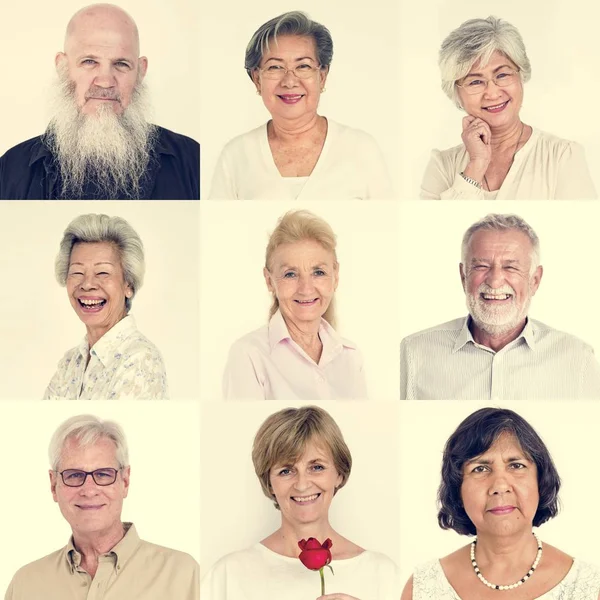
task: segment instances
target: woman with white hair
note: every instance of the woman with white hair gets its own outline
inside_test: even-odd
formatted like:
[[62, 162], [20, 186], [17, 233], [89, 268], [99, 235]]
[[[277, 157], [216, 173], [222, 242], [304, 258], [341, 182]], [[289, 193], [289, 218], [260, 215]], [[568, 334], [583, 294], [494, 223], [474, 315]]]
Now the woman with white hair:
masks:
[[210, 199], [277, 199], [387, 199], [393, 197], [389, 176], [378, 146], [368, 133], [339, 124], [317, 113], [320, 97], [324, 93], [333, 53], [333, 41], [328, 29], [301, 12], [295, 11], [285, 13], [266, 22], [254, 33], [246, 49], [245, 68], [271, 117], [267, 123], [230, 141], [222, 152], [214, 174]]
[[269, 240], [263, 272], [267, 287], [273, 298], [268, 324], [236, 341], [231, 348], [223, 379], [224, 399], [266, 400], [295, 399], [366, 399], [366, 386], [361, 353], [353, 343], [341, 337], [335, 330], [334, 295], [338, 285], [339, 269], [336, 253], [336, 237], [331, 228], [325, 221], [308, 211], [300, 210], [287, 212], [279, 221]]
[[79, 318], [86, 325], [87, 334], [80, 344], [64, 355], [44, 395], [44, 399], [168, 399], [165, 367], [159, 351], [136, 327], [133, 317], [129, 314], [134, 296], [142, 285], [145, 267], [142, 241], [125, 219], [99, 214], [80, 215], [70, 223], [63, 235], [55, 265], [56, 278], [61, 285], [66, 286], [71, 305]]
[[503, 20], [491, 16], [486, 19], [473, 19], [465, 22], [445, 39], [440, 50], [439, 61], [444, 93], [466, 114], [462, 122], [462, 144], [444, 151], [434, 150], [422, 182], [420, 198], [425, 199], [595, 199], [596, 195], [582, 149], [579, 145], [539, 130], [523, 122], [520, 116], [524, 92], [523, 85], [531, 78], [531, 67], [522, 38], [515, 27]]

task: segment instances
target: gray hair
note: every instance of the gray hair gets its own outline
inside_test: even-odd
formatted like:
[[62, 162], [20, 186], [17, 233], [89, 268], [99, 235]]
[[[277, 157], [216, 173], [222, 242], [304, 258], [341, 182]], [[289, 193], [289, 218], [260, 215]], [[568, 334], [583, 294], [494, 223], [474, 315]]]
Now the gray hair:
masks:
[[456, 83], [468, 74], [473, 64], [479, 60], [482, 66], [487, 65], [493, 53], [498, 50], [518, 67], [520, 76], [523, 83], [529, 81], [531, 74], [531, 67], [522, 37], [516, 27], [501, 19], [490, 16], [486, 19], [472, 19], [465, 22], [459, 27], [451, 32], [443, 42], [439, 54], [439, 65], [441, 73], [443, 91], [455, 103], [458, 108], [462, 109], [457, 90]]
[[524, 219], [517, 215], [513, 214], [497, 214], [491, 213], [473, 224], [468, 228], [463, 237], [461, 249], [461, 262], [466, 267], [466, 260], [469, 243], [474, 233], [481, 230], [492, 231], [501, 231], [516, 230], [525, 234], [529, 239], [532, 245], [530, 275], [532, 274], [539, 265], [541, 257], [540, 250], [540, 242], [536, 233], [533, 229]]
[[61, 424], [53, 434], [48, 451], [51, 468], [57, 472], [65, 443], [70, 439], [76, 440], [79, 446], [86, 448], [94, 445], [101, 439], [109, 439], [115, 443], [115, 455], [120, 468], [129, 467], [129, 459], [127, 443], [124, 431], [115, 421], [104, 420], [92, 415], [79, 415], [70, 418]]
[[263, 55], [269, 48], [269, 42], [275, 39], [279, 35], [291, 35], [311, 37], [315, 43], [317, 59], [322, 69], [328, 69], [331, 63], [333, 55], [333, 42], [329, 30], [324, 26], [310, 19], [305, 13], [298, 11], [291, 11], [274, 18], [263, 24], [253, 35], [246, 49], [245, 58], [245, 69], [252, 80], [252, 72], [259, 68]]
[[139, 236], [127, 221], [119, 217], [110, 217], [104, 214], [89, 214], [79, 216], [72, 221], [64, 232], [59, 251], [55, 261], [55, 272], [56, 278], [60, 285], [66, 285], [71, 253], [76, 243], [99, 243], [106, 242], [114, 244], [118, 251], [124, 275], [125, 282], [129, 285], [132, 291], [132, 297], [125, 299], [126, 312], [130, 311], [133, 298], [143, 283], [145, 265], [143, 245]]

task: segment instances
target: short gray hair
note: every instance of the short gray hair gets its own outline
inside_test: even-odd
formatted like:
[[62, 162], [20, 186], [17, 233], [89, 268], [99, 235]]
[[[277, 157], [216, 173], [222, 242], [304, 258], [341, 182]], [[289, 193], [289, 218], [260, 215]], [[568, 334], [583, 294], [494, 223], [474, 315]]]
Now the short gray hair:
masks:
[[466, 261], [468, 246], [472, 237], [476, 232], [481, 230], [492, 231], [501, 231], [516, 230], [525, 234], [529, 239], [532, 245], [530, 274], [532, 274], [540, 263], [541, 258], [540, 249], [540, 242], [536, 233], [530, 225], [520, 216], [513, 214], [499, 214], [491, 213], [470, 226], [465, 233], [462, 240], [461, 253], [461, 262], [466, 267]]
[[458, 108], [462, 109], [457, 90], [456, 83], [465, 77], [469, 72], [473, 64], [480, 59], [482, 66], [486, 66], [495, 50], [501, 52], [519, 68], [519, 73], [523, 83], [529, 81], [531, 74], [531, 67], [522, 37], [516, 27], [501, 19], [491, 16], [486, 19], [472, 19], [465, 22], [459, 27], [451, 32], [443, 42], [439, 54], [439, 64], [442, 81], [442, 89]]
[[305, 13], [298, 11], [291, 11], [274, 18], [263, 24], [253, 35], [246, 49], [245, 60], [245, 69], [252, 80], [252, 72], [259, 68], [263, 55], [269, 48], [269, 42], [273, 40], [278, 36], [293, 35], [311, 37], [314, 41], [316, 49], [317, 59], [322, 69], [328, 69], [331, 63], [333, 55], [333, 42], [329, 30], [324, 26], [310, 19]]
[[75, 218], [68, 226], [64, 232], [59, 251], [55, 261], [55, 272], [56, 278], [60, 285], [66, 285], [71, 253], [75, 245], [79, 243], [100, 243], [105, 242], [114, 244], [118, 250], [125, 281], [131, 287], [133, 297], [125, 299], [126, 312], [130, 311], [133, 298], [143, 283], [145, 264], [143, 244], [139, 236], [127, 221], [119, 217], [113, 217], [103, 214], [86, 214]]
[[104, 420], [92, 415], [79, 415], [70, 418], [61, 424], [53, 434], [48, 450], [50, 464], [54, 472], [58, 470], [61, 457], [66, 442], [70, 439], [76, 440], [79, 446], [84, 448], [92, 446], [102, 439], [109, 439], [115, 443], [115, 456], [120, 468], [129, 467], [129, 459], [127, 443], [124, 431], [115, 421]]

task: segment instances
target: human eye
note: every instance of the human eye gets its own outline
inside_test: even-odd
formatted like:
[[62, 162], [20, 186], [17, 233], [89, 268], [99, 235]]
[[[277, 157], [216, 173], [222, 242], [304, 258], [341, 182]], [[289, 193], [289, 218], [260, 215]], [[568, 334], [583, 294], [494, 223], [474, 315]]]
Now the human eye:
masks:
[[81, 481], [84, 476], [85, 475], [83, 471], [64, 471], [63, 476], [66, 481], [75, 483]]
[[316, 269], [315, 268], [314, 275], [319, 276], [325, 276], [326, 274], [326, 272], [322, 269]]
[[509, 78], [513, 76], [514, 72], [510, 70], [504, 70], [496, 74], [496, 79], [500, 79]]
[[303, 63], [296, 66], [296, 70], [301, 71], [305, 71], [307, 72], [312, 70], [313, 68], [311, 64], [307, 63]]
[[510, 468], [514, 470], [519, 470], [526, 469], [526, 465], [522, 464], [524, 463], [516, 462], [512, 462], [514, 463], [510, 463]]
[[96, 64], [96, 62], [94, 59], [88, 58], [87, 59], [83, 59], [81, 62], [82, 65], [87, 65], [87, 66]]
[[271, 72], [275, 72], [283, 70], [283, 67], [279, 65], [275, 64], [272, 64], [268, 66], [267, 65], [266, 70]]
[[95, 477], [98, 479], [111, 479], [114, 475], [114, 470], [112, 469], [99, 469], [94, 472]]
[[69, 276], [80, 276], [84, 274], [80, 271], [71, 271], [69, 274]]
[[322, 465], [317, 463], [317, 464], [312, 465], [312, 470], [315, 471], [320, 472], [325, 470], [325, 467]]
[[480, 271], [485, 270], [489, 267], [487, 265], [483, 264], [476, 264], [472, 266], [473, 270]]
[[471, 473], [479, 474], [482, 473], [486, 472], [488, 470], [487, 466], [483, 465], [478, 465], [474, 467], [473, 467], [471, 471]]
[[114, 64], [117, 66], [121, 68], [125, 68], [129, 69], [130, 67], [129, 63], [128, 63], [124, 61], [118, 61]]
[[472, 80], [467, 80], [464, 85], [468, 87], [476, 88], [477, 87], [484, 85], [484, 81], [480, 79], [470, 79]]
[[283, 468], [278, 471], [278, 475], [282, 476], [286, 476], [290, 474], [291, 473], [291, 469], [286, 467], [287, 468]]
[[287, 271], [289, 272], [284, 273], [283, 277], [289, 279], [293, 278], [296, 276], [295, 272], [291, 271]]
[[106, 271], [102, 271], [97, 273], [97, 276], [108, 276], [110, 273]]

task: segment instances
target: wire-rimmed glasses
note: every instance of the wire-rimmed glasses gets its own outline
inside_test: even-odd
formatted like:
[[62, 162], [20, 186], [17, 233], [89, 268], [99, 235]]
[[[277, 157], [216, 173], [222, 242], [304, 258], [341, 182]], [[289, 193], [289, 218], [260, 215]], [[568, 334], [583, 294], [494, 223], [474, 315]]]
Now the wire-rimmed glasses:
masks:
[[117, 476], [118, 470], [113, 468], [100, 468], [90, 472], [76, 469], [66, 469], [59, 473], [64, 484], [69, 487], [80, 487], [84, 485], [88, 475], [91, 475], [95, 483], [99, 486], [106, 486], [114, 484]]
[[490, 81], [493, 81], [496, 86], [502, 87], [506, 87], [514, 83], [517, 81], [519, 70], [512, 69], [507, 67], [502, 69], [489, 79], [476, 75], [464, 77], [461, 83], [456, 83], [457, 86], [462, 88], [466, 93], [472, 95], [481, 93], [485, 91]]
[[295, 77], [301, 79], [310, 79], [315, 73], [321, 69], [321, 65], [314, 66], [314, 65], [307, 63], [302, 63], [292, 68], [287, 68], [279, 64], [271, 64], [265, 67], [258, 69], [262, 76], [268, 79], [277, 80], [281, 80], [286, 76], [288, 72], [292, 72]]

